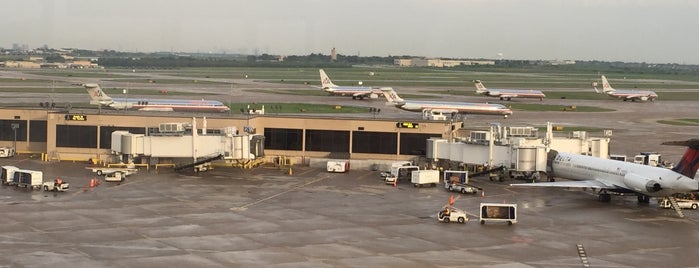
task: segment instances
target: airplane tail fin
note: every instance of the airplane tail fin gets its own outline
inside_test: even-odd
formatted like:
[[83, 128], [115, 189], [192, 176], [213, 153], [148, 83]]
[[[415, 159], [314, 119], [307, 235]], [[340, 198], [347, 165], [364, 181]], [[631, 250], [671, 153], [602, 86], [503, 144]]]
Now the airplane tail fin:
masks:
[[395, 105], [399, 105], [404, 103], [404, 100], [396, 93], [394, 89], [389, 87], [381, 88], [381, 90], [387, 100], [387, 104]]
[[602, 82], [602, 91], [605, 93], [611, 92], [615, 91], [615, 89], [611, 87], [611, 86], [605, 76], [603, 76], [605, 75], [601, 76]]
[[475, 80], [473, 81], [476, 88], [476, 93], [480, 94], [484, 93], [488, 91], [486, 87], [484, 86], [480, 80]]
[[322, 89], [325, 89], [323, 90], [333, 87], [337, 87], [337, 85], [333, 84], [329, 77], [328, 76], [324, 71], [323, 69], [319, 69], [320, 76]]
[[690, 178], [694, 178], [699, 167], [699, 139], [692, 139], [685, 141], [677, 141], [665, 142], [661, 145], [673, 145], [686, 146], [688, 147], [680, 161], [675, 166], [672, 170], [679, 173], [684, 175]]
[[102, 90], [98, 84], [83, 84], [87, 91], [90, 96], [91, 100], [90, 103], [93, 104], [108, 104], [112, 102], [112, 98], [105, 94]]

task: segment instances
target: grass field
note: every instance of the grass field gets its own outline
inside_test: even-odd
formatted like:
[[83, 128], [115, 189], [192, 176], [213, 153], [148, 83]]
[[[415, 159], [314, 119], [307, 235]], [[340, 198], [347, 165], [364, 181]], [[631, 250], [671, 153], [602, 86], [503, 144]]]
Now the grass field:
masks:
[[674, 119], [670, 120], [659, 120], [656, 122], [663, 124], [673, 125], [690, 126], [699, 126], [699, 119]]

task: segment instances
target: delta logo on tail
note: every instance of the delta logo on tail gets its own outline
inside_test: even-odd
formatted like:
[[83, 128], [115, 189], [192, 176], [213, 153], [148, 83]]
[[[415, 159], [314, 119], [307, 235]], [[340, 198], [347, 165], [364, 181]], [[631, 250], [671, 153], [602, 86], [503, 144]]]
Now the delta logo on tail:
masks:
[[672, 170], [676, 172], [684, 175], [693, 179], [696, 174], [697, 170], [699, 170], [699, 139], [693, 139], [688, 141], [676, 142], [667, 142], [662, 144], [667, 145], [675, 145], [686, 146], [688, 147], [680, 161], [676, 165]]

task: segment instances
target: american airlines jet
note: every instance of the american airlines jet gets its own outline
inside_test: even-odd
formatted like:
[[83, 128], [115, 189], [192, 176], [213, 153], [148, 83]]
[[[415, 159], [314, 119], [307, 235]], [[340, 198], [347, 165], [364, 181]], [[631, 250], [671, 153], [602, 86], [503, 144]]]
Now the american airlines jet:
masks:
[[536, 98], [542, 100], [546, 97], [542, 91], [538, 90], [514, 89], [489, 89], [484, 86], [480, 80], [473, 80], [474, 84], [476, 88], [476, 93], [488, 96], [494, 97], [498, 97], [502, 100], [510, 100], [513, 98]]
[[323, 69], [319, 70], [321, 80], [322, 90], [332, 95], [347, 96], [352, 96], [353, 99], [359, 99], [370, 98], [375, 99], [379, 96], [383, 94], [379, 88], [356, 86], [339, 86], [334, 84], [330, 79]]
[[632, 102], [637, 100], [642, 101], [654, 101], [658, 97], [656, 93], [652, 91], [628, 90], [617, 90], [611, 87], [605, 76], [601, 76], [602, 80], [602, 92], [597, 88], [597, 82], [593, 82], [593, 86], [594, 90], [598, 93], [602, 93], [606, 94], [611, 97], [621, 99], [624, 101], [631, 100]]
[[392, 88], [381, 88], [387, 100], [387, 105], [392, 105], [396, 107], [407, 111], [420, 112], [430, 111], [435, 112], [440, 112], [444, 114], [448, 114], [452, 113], [463, 114], [496, 115], [500, 115], [506, 118], [512, 114], [512, 110], [503, 105], [499, 104], [478, 103], [460, 102], [420, 101], [403, 100]]
[[98, 84], [83, 84], [91, 98], [90, 104], [97, 105], [104, 105], [116, 109], [132, 109], [144, 111], [186, 111], [209, 112], [227, 112], [231, 109], [219, 101], [205, 100], [192, 100], [170, 99], [158, 99], [118, 98], [112, 98], [104, 93]]

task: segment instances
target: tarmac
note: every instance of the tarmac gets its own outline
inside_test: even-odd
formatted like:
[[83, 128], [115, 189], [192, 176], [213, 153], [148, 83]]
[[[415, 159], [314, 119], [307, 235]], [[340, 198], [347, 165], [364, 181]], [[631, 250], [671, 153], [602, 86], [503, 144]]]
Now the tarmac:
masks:
[[[681, 219], [671, 210], [658, 208], [656, 200], [646, 205], [638, 205], [635, 197], [615, 196], [610, 203], [600, 203], [594, 193], [574, 190], [514, 188], [508, 186], [510, 182], [493, 182], [483, 177], [473, 178], [471, 183], [484, 189], [478, 194], [451, 193], [441, 187], [416, 188], [404, 181], [395, 187], [383, 183], [377, 171], [352, 170], [347, 173], [328, 173], [321, 169], [294, 167], [290, 175], [287, 168], [264, 167], [248, 170], [221, 168], [198, 174], [179, 174], [169, 170], [144, 170], [121, 183], [105, 182], [85, 168], [86, 163], [48, 163], [30, 159], [13, 158], [0, 161], [4, 165], [21, 165], [25, 168], [40, 168], [52, 178], [57, 175], [72, 185], [68, 192], [31, 191], [10, 186], [0, 187], [0, 238], [0, 267], [241, 267], [254, 266], [277, 267], [584, 267], [577, 247], [582, 245], [589, 267], [696, 267], [692, 252], [697, 252], [699, 213], [685, 209], [686, 218]], [[477, 213], [481, 202], [518, 204], [518, 222], [510, 226], [505, 223], [479, 223]], [[468, 211], [470, 220], [463, 224], [438, 222], [435, 216], [453, 194], [455, 198], [454, 206]], [[89, 187], [90, 178], [99, 178], [103, 183], [93, 188]]]
[[[585, 261], [591, 267], [698, 267], [693, 253], [699, 251], [699, 211], [685, 210], [686, 219], [679, 218], [674, 211], [658, 208], [656, 199], [649, 204], [638, 204], [635, 196], [614, 196], [609, 204], [599, 202], [595, 193], [577, 190], [516, 188], [508, 186], [510, 181], [492, 182], [484, 178], [473, 178], [472, 183], [484, 189], [483, 195], [450, 193], [442, 187], [416, 188], [404, 181], [395, 187], [382, 183], [378, 171], [351, 170], [347, 173], [327, 173], [323, 170], [296, 166], [290, 175], [287, 168], [265, 167], [248, 170], [221, 168], [197, 174], [179, 174], [167, 169], [142, 171], [121, 183], [103, 183], [93, 188], [88, 187], [91, 178], [100, 178], [85, 169], [86, 163], [42, 162], [35, 157], [22, 155], [0, 160], [0, 165], [15, 165], [44, 171], [46, 181], [59, 176], [71, 184], [71, 190], [62, 193], [31, 191], [10, 186], [0, 186], [0, 267], [243, 267], [254, 266], [277, 267], [585, 267]], [[610, 153], [632, 155], [641, 151], [659, 151], [667, 161], [677, 162], [685, 148], [659, 145], [662, 141], [696, 138], [697, 127], [659, 124], [658, 120], [697, 117], [699, 105], [689, 101], [634, 103], [610, 99], [599, 101], [545, 99], [542, 104], [612, 107], [616, 112], [518, 112], [506, 119], [489, 116], [467, 116], [466, 126], [486, 126], [492, 122], [515, 126], [542, 125], [549, 121], [559, 125], [614, 128]], [[384, 105], [384, 100], [357, 101], [347, 97], [309, 97], [254, 93], [241, 86], [235, 90], [239, 102], [266, 99], [271, 102], [280, 99], [381, 107], [379, 118], [420, 118], [419, 113], [404, 112]], [[479, 224], [477, 214], [481, 202], [518, 204], [518, 222], [511, 226], [501, 223]], [[470, 220], [464, 224], [437, 222], [436, 215], [452, 194], [456, 198], [454, 206], [469, 212]], [[486, 98], [444, 96], [453, 100], [484, 102]], [[400, 92], [417, 93], [420, 88], [405, 88]]]

